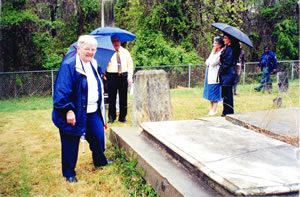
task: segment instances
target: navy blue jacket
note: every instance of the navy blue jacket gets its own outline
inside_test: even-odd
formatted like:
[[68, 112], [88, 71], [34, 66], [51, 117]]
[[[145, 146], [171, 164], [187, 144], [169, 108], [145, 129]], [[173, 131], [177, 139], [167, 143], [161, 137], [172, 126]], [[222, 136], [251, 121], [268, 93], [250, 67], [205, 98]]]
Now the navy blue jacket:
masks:
[[[52, 118], [53, 122], [62, 132], [74, 135], [80, 136], [86, 133], [87, 113], [87, 99], [88, 92], [87, 79], [84, 71], [78, 67], [76, 67], [76, 54], [73, 57], [63, 60], [61, 64], [60, 68], [58, 72], [55, 84], [53, 102], [53, 107]], [[75, 114], [76, 120], [75, 126], [70, 125], [72, 124], [67, 124], [66, 118], [66, 114], [69, 110], [73, 110]], [[102, 117], [103, 125], [105, 125], [105, 111], [103, 99], [103, 95], [101, 99], [99, 96], [98, 104], [101, 113], [100, 116]], [[98, 87], [100, 97], [103, 94], [102, 89], [103, 89], [103, 83], [100, 78], [101, 85], [102, 87]], [[98, 73], [101, 74], [101, 69], [98, 65]]]
[[220, 83], [223, 86], [233, 86], [234, 84], [235, 79], [236, 75], [235, 71], [235, 67], [238, 61], [238, 57], [234, 57], [233, 54], [233, 50], [231, 46], [229, 44], [224, 51], [222, 51], [220, 58], [220, 63], [221, 63], [219, 71]]
[[274, 53], [270, 50], [269, 50], [268, 54], [264, 53], [261, 56], [260, 61], [258, 65], [258, 66], [262, 68], [266, 66], [268, 67], [269, 71], [270, 72], [274, 70], [272, 69], [277, 69], [277, 61]]

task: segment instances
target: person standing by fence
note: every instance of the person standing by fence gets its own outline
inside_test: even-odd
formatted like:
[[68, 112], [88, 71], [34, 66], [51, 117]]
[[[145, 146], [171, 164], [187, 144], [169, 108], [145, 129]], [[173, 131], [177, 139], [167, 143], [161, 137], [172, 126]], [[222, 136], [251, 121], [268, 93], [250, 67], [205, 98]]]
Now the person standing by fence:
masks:
[[86, 139], [90, 145], [93, 161], [95, 167], [104, 166], [111, 162], [107, 160], [104, 154], [105, 146], [105, 136], [104, 132], [105, 118], [105, 113], [103, 89], [103, 83], [101, 77], [102, 72], [95, 59], [94, 58], [97, 46], [97, 40], [93, 37], [89, 35], [79, 36], [76, 55], [62, 60], [62, 62], [58, 72], [54, 90], [52, 120], [59, 129], [61, 140], [62, 173], [68, 182], [73, 183], [77, 182], [75, 170], [77, 161], [79, 144], [81, 136], [85, 135]]
[[216, 37], [215, 39], [214, 37], [213, 47], [212, 51], [209, 56], [205, 63], [207, 66], [205, 78], [205, 84], [203, 94], [203, 98], [209, 100], [211, 104], [211, 108], [208, 114], [209, 115], [215, 115], [217, 112], [217, 108], [218, 102], [222, 101], [221, 94], [221, 88], [218, 77], [218, 72], [220, 65], [220, 57], [222, 50], [224, 46], [223, 38], [221, 37]]
[[257, 71], [259, 71], [260, 68], [263, 72], [263, 73], [261, 81], [258, 87], [254, 89], [257, 91], [260, 91], [264, 86], [266, 84], [271, 83], [270, 76], [272, 72], [275, 73], [276, 73], [277, 65], [277, 61], [274, 53], [271, 51], [269, 46], [267, 44], [264, 48], [264, 52], [261, 57], [259, 63], [257, 67]]
[[219, 71], [220, 81], [221, 87], [222, 85], [223, 108], [222, 116], [226, 116], [228, 114], [233, 114], [234, 112], [233, 91], [233, 87], [235, 79], [235, 67], [238, 61], [238, 59], [240, 52], [240, 48], [238, 40], [237, 40], [233, 37], [227, 34], [224, 35], [224, 40], [225, 48], [222, 52], [220, 58], [221, 63]]
[[128, 102], [128, 86], [132, 86], [133, 66], [133, 62], [129, 51], [121, 46], [121, 42], [119, 37], [115, 35], [111, 39], [114, 47], [116, 51], [112, 57], [107, 67], [106, 73], [107, 81], [108, 100], [109, 104], [108, 115], [108, 123], [112, 124], [116, 118], [116, 97], [119, 93], [119, 115], [118, 120], [123, 123], [127, 121], [126, 119]]

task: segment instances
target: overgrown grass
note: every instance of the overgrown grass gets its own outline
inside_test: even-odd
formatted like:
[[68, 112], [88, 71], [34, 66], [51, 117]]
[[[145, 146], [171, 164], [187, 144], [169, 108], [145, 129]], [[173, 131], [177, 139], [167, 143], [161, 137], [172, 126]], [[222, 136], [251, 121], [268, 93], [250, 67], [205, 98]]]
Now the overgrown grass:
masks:
[[[52, 123], [51, 119], [52, 97], [35, 97], [31, 98], [23, 98], [4, 101], [0, 101], [0, 192], [0, 196], [156, 196], [155, 192], [145, 182], [138, 173], [136, 169], [136, 160], [133, 158], [126, 162], [125, 155], [118, 148], [113, 146], [108, 140], [106, 154], [109, 159], [115, 160], [114, 164], [98, 169], [93, 167], [91, 156], [87, 143], [85, 143], [85, 154], [82, 154], [83, 144], [80, 145], [79, 156], [76, 171], [79, 182], [75, 184], [68, 184], [63, 178], [61, 174], [60, 141], [58, 130]], [[286, 94], [278, 94], [276, 84], [273, 84], [274, 90], [272, 94], [265, 94], [261, 92], [254, 92], [254, 85], [238, 86], [238, 92], [239, 96], [234, 96], [235, 104], [235, 113], [242, 113], [252, 111], [273, 109], [273, 99], [278, 96], [282, 97], [283, 101], [283, 107], [299, 107], [299, 81], [293, 81], [290, 85], [290, 91]], [[171, 95], [173, 111], [174, 120], [187, 119], [194, 119], [207, 116], [210, 106], [208, 101], [202, 98], [203, 87], [196, 88], [183, 88], [171, 90]], [[116, 122], [112, 125], [117, 127], [130, 126], [132, 98], [130, 99], [128, 118], [128, 122], [124, 124]], [[218, 107], [218, 115], [220, 115], [222, 110], [221, 103]], [[108, 135], [108, 129], [105, 134]]]
[[107, 142], [106, 156], [110, 159], [116, 160], [113, 164], [97, 170], [92, 164], [91, 153], [88, 149], [88, 143], [85, 142], [85, 154], [82, 154], [83, 150], [83, 143], [80, 147], [78, 162], [76, 167], [77, 175], [79, 182], [76, 184], [68, 184], [61, 174], [60, 141], [58, 131], [53, 125], [51, 119], [51, 109], [35, 110], [26, 110], [28, 109], [9, 112], [0, 112], [0, 178], [0, 196], [152, 196], [156, 194], [145, 182], [137, 172], [135, 168], [136, 162], [133, 160], [127, 162], [120, 151], [115, 147], [111, 143]]

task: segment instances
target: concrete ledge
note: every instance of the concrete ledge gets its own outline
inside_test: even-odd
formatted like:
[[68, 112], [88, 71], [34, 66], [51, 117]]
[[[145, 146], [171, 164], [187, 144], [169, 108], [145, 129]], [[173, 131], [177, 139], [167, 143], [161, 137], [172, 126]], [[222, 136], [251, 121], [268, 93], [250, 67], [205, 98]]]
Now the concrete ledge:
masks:
[[127, 128], [125, 127], [112, 127], [110, 131], [110, 141], [116, 144], [128, 154], [136, 156], [138, 164], [137, 168], [143, 177], [157, 192], [161, 197], [175, 197], [179, 196], [194, 197], [216, 197], [220, 195], [211, 188], [203, 181], [193, 176], [187, 171], [182, 168], [180, 163], [176, 163], [169, 157], [163, 154], [160, 149], [152, 144], [141, 135], [141, 129], [136, 127]]

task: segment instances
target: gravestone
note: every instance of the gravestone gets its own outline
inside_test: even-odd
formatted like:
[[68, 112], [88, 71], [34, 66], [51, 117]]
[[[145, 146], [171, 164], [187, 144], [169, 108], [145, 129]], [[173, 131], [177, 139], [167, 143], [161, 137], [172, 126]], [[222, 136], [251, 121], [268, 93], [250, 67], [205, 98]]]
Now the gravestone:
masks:
[[161, 121], [170, 120], [174, 119], [173, 118], [171, 103], [169, 82], [166, 71], [160, 70], [146, 70], [144, 71], [139, 71], [135, 74], [134, 91], [132, 111], [132, 126], [138, 126], [142, 122]]
[[264, 92], [267, 93], [272, 93], [272, 83], [265, 83], [264, 88]]
[[279, 93], [287, 93], [289, 86], [288, 76], [287, 72], [278, 72], [277, 75], [277, 79], [278, 89]]
[[281, 97], [277, 97], [273, 99], [273, 108], [280, 108], [282, 105], [282, 98]]

